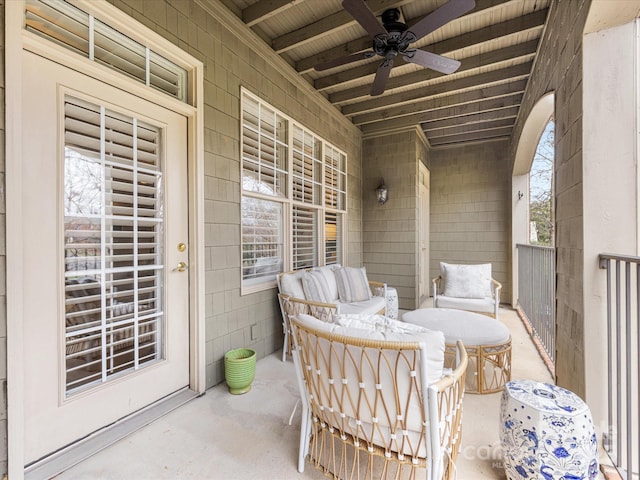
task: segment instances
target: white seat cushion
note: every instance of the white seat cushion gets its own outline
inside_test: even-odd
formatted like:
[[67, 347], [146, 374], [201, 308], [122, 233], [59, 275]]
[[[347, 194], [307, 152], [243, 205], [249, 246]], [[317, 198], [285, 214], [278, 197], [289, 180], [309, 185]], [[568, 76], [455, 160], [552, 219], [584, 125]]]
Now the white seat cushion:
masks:
[[435, 307], [440, 308], [458, 309], [493, 314], [495, 310], [495, 302], [493, 298], [461, 298], [438, 295]]
[[384, 297], [378, 297], [374, 296], [368, 300], [359, 302], [349, 303], [338, 303], [338, 310], [340, 314], [366, 314], [371, 315], [380, 312], [386, 305], [386, 301]]
[[461, 339], [466, 347], [482, 345], [486, 346], [503, 344], [509, 340], [510, 333], [507, 327], [500, 321], [484, 315], [458, 310], [426, 308], [404, 313], [402, 321], [410, 323], [432, 330], [442, 331], [448, 344], [452, 344]]

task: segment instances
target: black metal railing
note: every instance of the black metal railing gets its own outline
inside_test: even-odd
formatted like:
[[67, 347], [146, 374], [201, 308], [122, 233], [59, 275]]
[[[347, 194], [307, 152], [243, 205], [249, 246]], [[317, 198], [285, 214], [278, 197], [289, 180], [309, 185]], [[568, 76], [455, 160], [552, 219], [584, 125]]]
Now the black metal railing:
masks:
[[600, 268], [606, 269], [607, 301], [607, 352], [608, 374], [607, 384], [608, 392], [608, 431], [603, 434], [604, 446], [614, 464], [623, 478], [629, 480], [638, 478], [640, 467], [640, 410], [639, 406], [640, 392], [640, 366], [639, 362], [640, 340], [639, 316], [640, 308], [640, 257], [605, 254], [600, 254], [599, 259]]
[[556, 316], [555, 302], [556, 282], [555, 248], [521, 244], [517, 244], [518, 270], [518, 305], [529, 323], [533, 334], [537, 337], [542, 347], [551, 361], [555, 364]]

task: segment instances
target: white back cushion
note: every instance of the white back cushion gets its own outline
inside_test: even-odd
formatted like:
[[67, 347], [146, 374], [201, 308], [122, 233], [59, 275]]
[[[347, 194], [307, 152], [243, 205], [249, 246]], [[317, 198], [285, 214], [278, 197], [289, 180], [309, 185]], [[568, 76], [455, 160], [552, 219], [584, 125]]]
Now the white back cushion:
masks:
[[328, 287], [328, 303], [335, 303], [339, 298], [335, 275], [334, 270], [342, 267], [338, 264], [337, 264], [320, 267], [314, 268], [313, 270], [321, 273], [324, 277]]
[[450, 297], [467, 298], [483, 298], [492, 296], [491, 289], [491, 264], [461, 265], [440, 262], [441, 274], [444, 281], [444, 290], [443, 294]]
[[306, 300], [309, 300], [323, 303], [327, 303], [330, 301], [329, 294], [329, 288], [322, 272], [316, 271], [312, 271], [310, 272], [305, 272], [302, 281], [303, 288]]
[[305, 299], [305, 296], [302, 283], [302, 279], [305, 273], [304, 271], [295, 271], [297, 272], [283, 274], [280, 279], [280, 293], [282, 293], [296, 298]]
[[335, 274], [339, 297], [341, 302], [347, 303], [365, 301], [371, 299], [371, 293], [365, 267], [358, 268], [352, 267], [344, 267], [335, 270]]

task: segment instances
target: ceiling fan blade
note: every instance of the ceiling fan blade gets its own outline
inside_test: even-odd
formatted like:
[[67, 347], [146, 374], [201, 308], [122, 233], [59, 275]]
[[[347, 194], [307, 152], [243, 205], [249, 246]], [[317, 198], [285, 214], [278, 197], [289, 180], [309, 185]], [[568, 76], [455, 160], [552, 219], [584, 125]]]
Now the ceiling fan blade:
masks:
[[461, 16], [475, 7], [475, 0], [451, 0], [422, 19], [412, 26], [404, 33], [403, 37], [406, 38], [412, 34], [415, 38], [408, 40], [414, 42], [439, 28], [449, 22]]
[[365, 52], [360, 52], [352, 54], [347, 56], [341, 57], [322, 63], [315, 65], [314, 68], [317, 71], [321, 71], [325, 70], [349, 63], [369, 58], [375, 54], [370, 51]]
[[460, 66], [462, 62], [419, 49], [416, 49], [403, 53], [403, 56], [407, 61], [445, 74], [449, 74], [455, 72]]
[[363, 0], [343, 0], [342, 5], [345, 10], [368, 32], [371, 37], [375, 37], [378, 35], [387, 35], [387, 31], [378, 20], [376, 17]]
[[381, 63], [377, 70], [370, 94], [372, 96], [376, 96], [381, 94], [384, 92], [388, 78], [389, 78], [390, 72], [393, 66], [393, 59], [389, 59]]

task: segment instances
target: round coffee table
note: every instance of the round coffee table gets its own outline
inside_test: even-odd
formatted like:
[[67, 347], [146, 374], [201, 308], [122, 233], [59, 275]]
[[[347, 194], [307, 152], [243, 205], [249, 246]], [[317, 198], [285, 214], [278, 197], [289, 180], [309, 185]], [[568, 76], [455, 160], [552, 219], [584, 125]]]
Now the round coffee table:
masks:
[[446, 366], [453, 365], [455, 360], [455, 345], [458, 338], [464, 343], [469, 359], [469, 364], [467, 372], [466, 391], [470, 393], [486, 394], [500, 392], [511, 377], [511, 338], [508, 328], [498, 320], [483, 315], [461, 310], [437, 308], [425, 308], [405, 313], [401, 319], [406, 322], [422, 326], [428, 329], [444, 332], [446, 345], [445, 356]]

